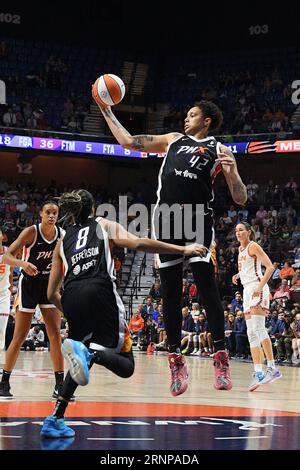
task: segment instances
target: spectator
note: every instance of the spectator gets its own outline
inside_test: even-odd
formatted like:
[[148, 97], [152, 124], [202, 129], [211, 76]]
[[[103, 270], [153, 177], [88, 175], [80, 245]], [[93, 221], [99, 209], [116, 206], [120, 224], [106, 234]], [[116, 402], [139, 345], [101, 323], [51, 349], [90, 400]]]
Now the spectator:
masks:
[[183, 301], [183, 306], [188, 306], [189, 304], [189, 287], [188, 283], [186, 279], [183, 279], [182, 292], [182, 296], [183, 298], [182, 303]]
[[280, 270], [279, 277], [282, 279], [286, 279], [290, 281], [291, 281], [295, 273], [294, 269], [291, 267], [288, 261], [287, 260], [284, 264], [283, 268]]
[[133, 337], [137, 337], [137, 343], [139, 347], [140, 345], [140, 340], [142, 335], [144, 331], [144, 320], [140, 314], [139, 310], [137, 309], [132, 316], [129, 322], [128, 326], [129, 330]]
[[277, 289], [273, 297], [274, 300], [282, 299], [289, 300], [290, 298], [290, 289], [288, 285], [288, 281], [286, 279], [282, 279], [281, 284]]
[[274, 271], [272, 276], [271, 281], [270, 283], [273, 288], [277, 288], [281, 281], [280, 276], [280, 270], [278, 261], [273, 263], [274, 269]]
[[140, 313], [144, 320], [145, 320], [150, 317], [152, 319], [153, 308], [152, 297], [150, 296], [148, 296], [146, 300], [146, 304], [144, 304]]
[[192, 283], [189, 288], [189, 298], [191, 302], [197, 302], [198, 300], [198, 294], [197, 287], [195, 283]]
[[232, 332], [234, 325], [235, 317], [233, 313], [229, 313], [227, 319], [225, 319], [225, 335], [226, 347], [229, 351], [230, 357], [234, 357], [235, 355], [235, 336]]
[[231, 307], [232, 311], [234, 314], [239, 310], [243, 311], [243, 303], [241, 293], [238, 291], [235, 292], [235, 296], [232, 300], [231, 303]]
[[274, 344], [276, 351], [276, 355], [278, 362], [283, 362], [287, 357], [287, 355], [290, 360], [292, 355], [291, 350], [291, 345], [292, 341], [289, 334], [287, 321], [285, 316], [283, 312], [278, 314], [278, 318], [273, 329], [271, 333], [271, 337], [275, 338], [275, 342]]
[[259, 187], [258, 185], [251, 180], [247, 186], [248, 201], [251, 202], [255, 202], [257, 199], [257, 195]]
[[45, 340], [44, 333], [38, 325], [35, 326], [29, 330], [27, 337], [24, 343], [23, 344], [24, 349], [27, 351], [43, 350], [45, 346]]
[[149, 294], [152, 298], [153, 299], [157, 301], [160, 301], [161, 297], [161, 287], [160, 280], [158, 279], [156, 279], [150, 290]]
[[296, 314], [295, 318], [291, 325], [291, 329], [293, 333], [294, 337], [293, 339], [292, 337], [292, 350], [293, 348], [292, 362], [297, 365], [300, 363], [300, 313]]
[[247, 348], [248, 344], [247, 329], [246, 323], [243, 312], [242, 310], [237, 310], [236, 318], [234, 322], [232, 333], [233, 334], [234, 334], [236, 346], [236, 353], [237, 357], [247, 357]]

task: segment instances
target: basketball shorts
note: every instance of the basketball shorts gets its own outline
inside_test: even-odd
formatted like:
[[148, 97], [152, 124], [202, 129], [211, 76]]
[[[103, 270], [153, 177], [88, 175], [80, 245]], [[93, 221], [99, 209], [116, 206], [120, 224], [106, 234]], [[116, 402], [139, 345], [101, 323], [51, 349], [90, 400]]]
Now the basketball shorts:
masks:
[[[212, 257], [212, 253], [214, 248], [214, 237], [213, 219], [210, 213], [203, 217], [203, 219], [197, 220], [195, 215], [191, 217], [191, 221], [188, 222], [184, 220], [184, 217], [180, 217], [176, 218], [172, 217], [168, 220], [161, 215], [158, 217], [157, 224], [152, 224], [152, 236], [157, 240], [181, 246], [190, 245], [194, 243], [198, 243], [203, 245], [209, 250], [205, 257], [196, 256], [187, 258], [191, 264], [192, 263], [201, 261], [204, 262], [209, 263]], [[174, 254], [159, 254], [156, 258], [158, 268], [162, 268], [176, 265], [183, 262], [185, 256]]]
[[18, 306], [19, 310], [25, 312], [34, 313], [37, 305], [41, 308], [55, 308], [55, 306], [48, 300], [47, 295], [48, 279], [30, 279], [21, 274], [19, 279], [18, 290]]
[[125, 308], [114, 283], [90, 279], [69, 283], [62, 295], [62, 304], [64, 314], [68, 321], [69, 327], [69, 338], [82, 342], [93, 349], [108, 349], [118, 352], [129, 352], [131, 349], [131, 340], [125, 319]]
[[258, 284], [257, 282], [253, 282], [255, 283], [245, 284], [243, 292], [243, 303], [244, 313], [250, 312], [250, 309], [260, 308], [267, 311], [269, 310], [270, 298], [270, 292], [269, 287], [266, 283], [259, 297], [252, 297], [254, 291]]

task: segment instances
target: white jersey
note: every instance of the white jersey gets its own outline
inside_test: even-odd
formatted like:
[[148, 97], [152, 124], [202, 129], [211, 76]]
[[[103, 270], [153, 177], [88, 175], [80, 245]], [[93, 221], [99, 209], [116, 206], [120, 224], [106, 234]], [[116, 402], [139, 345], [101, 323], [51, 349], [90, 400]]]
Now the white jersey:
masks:
[[0, 296], [7, 295], [5, 294], [10, 294], [9, 290], [10, 286], [10, 266], [2, 263], [2, 258], [7, 249], [8, 248], [4, 247], [4, 251], [0, 253]]
[[238, 259], [238, 268], [241, 282], [244, 286], [248, 284], [258, 282], [262, 279], [263, 275], [261, 269], [261, 263], [256, 256], [250, 256], [249, 251], [248, 252], [249, 247], [252, 242], [250, 242], [247, 247], [242, 250], [240, 248]]

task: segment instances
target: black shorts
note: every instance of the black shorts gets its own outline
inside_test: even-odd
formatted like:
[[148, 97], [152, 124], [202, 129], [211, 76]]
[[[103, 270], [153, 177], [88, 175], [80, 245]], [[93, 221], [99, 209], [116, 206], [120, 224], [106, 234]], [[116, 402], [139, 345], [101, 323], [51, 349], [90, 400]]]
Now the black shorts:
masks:
[[68, 321], [69, 325], [69, 338], [83, 342], [93, 349], [109, 348], [119, 352], [129, 352], [131, 348], [130, 337], [125, 319], [125, 308], [121, 299], [113, 283], [90, 279], [70, 283], [66, 288], [61, 298], [64, 314]]
[[[182, 246], [190, 245], [194, 243], [199, 243], [204, 245], [209, 251], [205, 257], [201, 257], [197, 256], [188, 258], [190, 263], [201, 261], [209, 263], [211, 259], [214, 243], [215, 234], [213, 224], [213, 218], [210, 211], [210, 212], [201, 219], [201, 223], [196, 228], [196, 216], [192, 215], [189, 222], [191, 234], [187, 233], [185, 225], [184, 217], [182, 217], [178, 225], [178, 219], [171, 218], [169, 224], [170, 229], [166, 229], [166, 223], [164, 218], [160, 216], [156, 225], [152, 224], [152, 231], [154, 238], [160, 241], [177, 245]], [[185, 256], [173, 254], [159, 254], [157, 256], [158, 268], [162, 268], [176, 265], [183, 262]]]
[[55, 306], [49, 301], [47, 297], [48, 279], [37, 279], [35, 278], [31, 279], [21, 274], [19, 279], [18, 292], [18, 304], [19, 310], [25, 312], [34, 313], [37, 305], [41, 308], [55, 308]]

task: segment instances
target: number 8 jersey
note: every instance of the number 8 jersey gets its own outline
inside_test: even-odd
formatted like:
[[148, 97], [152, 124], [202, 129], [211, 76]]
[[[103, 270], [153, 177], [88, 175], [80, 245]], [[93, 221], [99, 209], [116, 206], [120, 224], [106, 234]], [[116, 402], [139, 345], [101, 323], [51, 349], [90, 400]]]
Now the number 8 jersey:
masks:
[[82, 225], [74, 225], [67, 228], [66, 233], [62, 241], [61, 246], [60, 253], [64, 263], [64, 287], [75, 281], [87, 279], [99, 279], [110, 282], [113, 276], [113, 265], [108, 238], [106, 233], [102, 229], [98, 222], [99, 218], [95, 219], [91, 217]]

